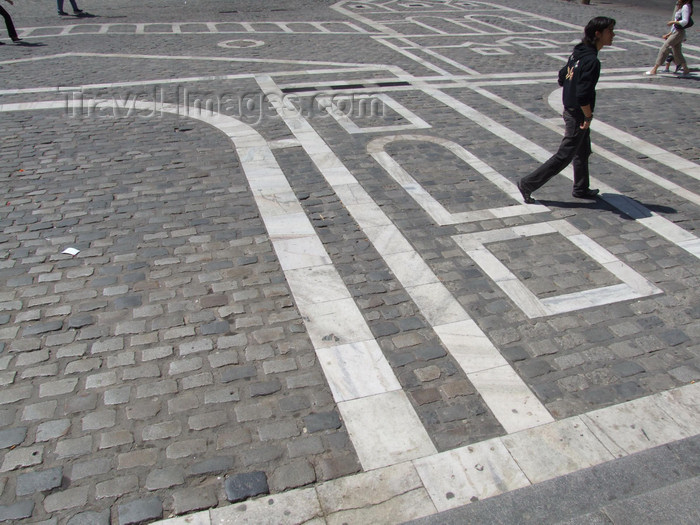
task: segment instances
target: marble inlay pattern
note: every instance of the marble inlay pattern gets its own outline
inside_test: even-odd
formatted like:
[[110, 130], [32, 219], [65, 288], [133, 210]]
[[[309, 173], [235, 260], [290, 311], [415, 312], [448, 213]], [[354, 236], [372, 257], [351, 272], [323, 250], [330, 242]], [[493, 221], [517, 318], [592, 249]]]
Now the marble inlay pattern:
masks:
[[[528, 317], [533, 318], [548, 316], [662, 293], [659, 289], [615, 256], [565, 220], [558, 220], [549, 222], [477, 233], [454, 236], [455, 240], [484, 272], [493, 280]], [[581, 250], [620, 280], [622, 284], [592, 289], [540, 299], [485, 247], [490, 242], [505, 241], [519, 238], [553, 233], [558, 233]]]

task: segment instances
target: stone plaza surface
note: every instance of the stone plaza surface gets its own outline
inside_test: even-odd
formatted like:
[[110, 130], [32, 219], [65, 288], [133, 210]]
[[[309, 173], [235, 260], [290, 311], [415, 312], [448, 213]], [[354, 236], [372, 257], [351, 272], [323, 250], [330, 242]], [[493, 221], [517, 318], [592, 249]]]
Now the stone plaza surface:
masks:
[[[485, 517], [500, 498], [540, 498], [562, 486], [586, 486], [639, 457], [656, 464], [688, 460], [664, 479], [697, 516], [698, 504], [685, 496], [698, 474], [700, 380], [700, 150], [697, 144], [699, 74], [643, 76], [657, 55], [666, 18], [644, 10], [553, 0], [216, 1], [113, 1], [108, 5], [80, 2], [90, 17], [58, 17], [53, 3], [9, 6], [24, 45], [0, 45], [0, 521], [49, 524], [216, 523], [399, 523], [463, 509]], [[523, 204], [515, 183], [555, 151], [563, 131], [556, 75], [589, 19], [602, 13], [617, 19], [616, 41], [599, 55], [603, 65], [593, 130], [592, 176], [602, 198], [585, 202], [571, 197], [570, 168], [536, 193], [537, 204]], [[642, 497], [645, 489], [672, 500], [672, 488], [634, 482], [615, 497]], [[572, 505], [553, 516], [532, 515], [532, 524], [575, 520], [586, 508]], [[600, 523], [623, 523], [624, 505], [591, 508]], [[692, 68], [700, 57], [696, 36], [690, 30], [683, 50]]]

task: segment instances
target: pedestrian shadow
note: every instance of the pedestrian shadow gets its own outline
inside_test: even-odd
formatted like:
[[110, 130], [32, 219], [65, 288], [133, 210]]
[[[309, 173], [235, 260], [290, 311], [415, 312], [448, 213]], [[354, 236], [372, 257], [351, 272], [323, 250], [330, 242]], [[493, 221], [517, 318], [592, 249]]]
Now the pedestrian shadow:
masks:
[[22, 41], [18, 42], [13, 43], [15, 46], [26, 47], [44, 47], [47, 45], [46, 44], [38, 42], [31, 42]]
[[539, 203], [548, 207], [566, 209], [596, 209], [608, 211], [612, 211], [621, 217], [628, 220], [637, 220], [651, 217], [653, 212], [662, 215], [668, 215], [678, 213], [677, 209], [665, 205], [649, 203], [644, 203], [632, 198], [623, 195], [606, 193], [601, 195], [599, 199], [588, 201], [565, 201], [538, 199]]

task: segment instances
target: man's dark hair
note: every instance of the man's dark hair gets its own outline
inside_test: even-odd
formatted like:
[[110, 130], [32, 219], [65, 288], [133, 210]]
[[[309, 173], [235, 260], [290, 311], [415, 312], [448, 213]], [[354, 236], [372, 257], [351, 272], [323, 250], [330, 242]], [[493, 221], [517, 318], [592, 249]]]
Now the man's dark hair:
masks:
[[610, 27], [614, 26], [617, 22], [613, 19], [608, 17], [600, 16], [590, 20], [586, 26], [584, 32], [583, 43], [590, 46], [595, 46], [597, 41], [596, 32], [601, 32]]

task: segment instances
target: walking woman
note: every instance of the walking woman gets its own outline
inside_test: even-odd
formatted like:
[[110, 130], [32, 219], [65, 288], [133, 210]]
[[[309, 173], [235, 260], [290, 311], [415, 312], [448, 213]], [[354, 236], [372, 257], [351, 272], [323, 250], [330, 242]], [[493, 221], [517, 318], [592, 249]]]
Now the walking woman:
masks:
[[684, 75], [688, 75], [690, 72], [685, 59], [682, 53], [682, 43], [685, 39], [685, 31], [691, 24], [691, 18], [693, 11], [693, 0], [679, 0], [677, 4], [678, 8], [674, 15], [674, 20], [669, 21], [666, 25], [671, 26], [671, 31], [662, 37], [665, 41], [660, 50], [655, 63], [651, 70], [647, 71], [645, 75], [656, 75], [658, 69], [664, 62], [668, 54], [670, 48], [673, 52], [674, 60], [680, 67]]
[[[22, 39], [19, 38], [10, 15], [1, 5], [0, 7], [0, 15], [2, 15], [5, 20], [7, 31], [9, 36], [13, 42], [18, 42]], [[4, 0], [11, 5], [13, 5], [13, 0]]]

